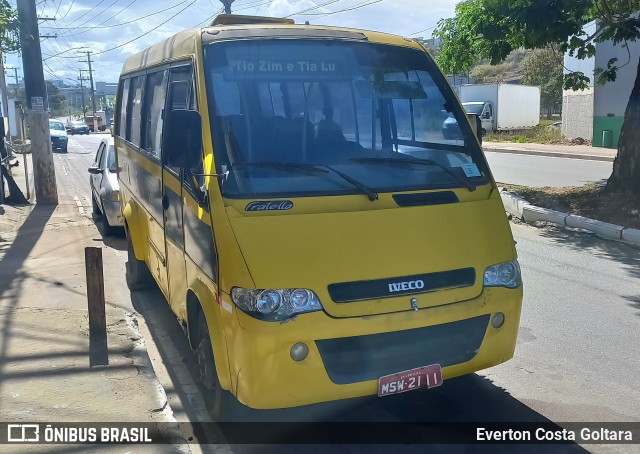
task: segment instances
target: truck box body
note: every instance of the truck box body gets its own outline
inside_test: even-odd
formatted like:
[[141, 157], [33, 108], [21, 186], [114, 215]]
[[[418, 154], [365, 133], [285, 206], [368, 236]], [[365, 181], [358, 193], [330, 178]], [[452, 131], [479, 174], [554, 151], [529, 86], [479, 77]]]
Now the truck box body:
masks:
[[536, 86], [529, 86], [513, 84], [470, 84], [461, 86], [460, 97], [462, 102], [491, 102], [494, 110], [493, 121], [495, 130], [506, 130], [531, 128], [539, 124], [540, 104], [540, 88]]

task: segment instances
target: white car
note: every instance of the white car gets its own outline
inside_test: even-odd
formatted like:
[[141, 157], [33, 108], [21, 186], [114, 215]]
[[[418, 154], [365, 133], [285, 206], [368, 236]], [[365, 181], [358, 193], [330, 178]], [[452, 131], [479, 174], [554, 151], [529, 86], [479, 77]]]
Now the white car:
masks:
[[94, 163], [88, 170], [90, 174], [90, 184], [92, 196], [92, 205], [94, 214], [101, 217], [103, 226], [103, 235], [109, 235], [114, 234], [116, 229], [124, 226], [120, 207], [119, 194], [119, 187], [117, 179], [114, 143], [112, 137], [106, 137], [100, 142]]
[[67, 132], [64, 125], [61, 121], [55, 120], [49, 120], [49, 125], [51, 142], [53, 150], [60, 150], [65, 153], [68, 151], [68, 139]]

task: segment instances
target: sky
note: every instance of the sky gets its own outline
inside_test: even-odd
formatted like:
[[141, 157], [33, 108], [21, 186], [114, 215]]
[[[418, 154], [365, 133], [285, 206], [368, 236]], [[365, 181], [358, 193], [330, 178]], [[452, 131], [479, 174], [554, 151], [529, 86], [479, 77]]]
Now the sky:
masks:
[[[224, 6], [218, 0], [36, 0], [37, 16], [56, 19], [39, 21], [40, 35], [53, 35], [57, 37], [41, 38], [45, 78], [51, 80], [60, 79], [67, 85], [76, 86], [81, 69], [88, 69], [88, 65], [78, 60], [86, 60], [86, 50], [92, 51], [94, 81], [117, 82], [122, 64], [128, 56], [174, 34], [182, 29], [208, 25]], [[299, 23], [324, 24], [368, 29], [398, 34], [411, 37], [429, 37], [438, 20], [454, 16], [454, 6], [460, 0], [235, 0], [231, 7], [233, 13], [281, 17], [289, 16]], [[18, 75], [22, 78], [22, 60], [18, 54], [8, 54], [6, 60], [6, 67], [19, 68]], [[13, 83], [14, 70], [7, 70], [7, 83]]]

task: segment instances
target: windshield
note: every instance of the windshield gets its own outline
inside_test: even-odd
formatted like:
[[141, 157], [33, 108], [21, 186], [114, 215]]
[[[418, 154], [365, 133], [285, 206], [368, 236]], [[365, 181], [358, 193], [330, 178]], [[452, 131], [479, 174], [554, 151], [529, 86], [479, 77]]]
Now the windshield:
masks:
[[[467, 178], [486, 182], [488, 171], [476, 140], [450, 88], [434, 64], [423, 52], [405, 47], [341, 41], [283, 40], [254, 40], [210, 44], [205, 49], [209, 105], [213, 106], [212, 125], [217, 172], [228, 176], [220, 179], [224, 196], [230, 197], [327, 195], [400, 191], [445, 187], [465, 187]], [[451, 113], [457, 120], [458, 134], [448, 134], [443, 123]], [[468, 174], [469, 165], [478, 171]], [[312, 165], [322, 170], [314, 172]]]
[[64, 125], [62, 122], [54, 121], [50, 121], [49, 124], [49, 128], [52, 130], [59, 130], [64, 131], [65, 129]]
[[481, 114], [484, 106], [484, 104], [480, 103], [463, 103], [463, 106], [466, 112], [469, 113], [479, 115]]

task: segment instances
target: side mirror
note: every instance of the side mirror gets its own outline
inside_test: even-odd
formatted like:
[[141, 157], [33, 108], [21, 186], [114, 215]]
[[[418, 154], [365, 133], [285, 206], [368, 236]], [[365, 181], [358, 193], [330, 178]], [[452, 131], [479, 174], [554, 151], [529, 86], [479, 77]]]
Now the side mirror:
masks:
[[485, 119], [489, 119], [490, 117], [490, 113], [488, 112], [486, 112], [482, 114], [482, 118]]
[[474, 133], [480, 142], [481, 144], [482, 138], [482, 125], [480, 119], [480, 117], [476, 114], [471, 113], [467, 113], [467, 116], [469, 120], [471, 126]]
[[102, 173], [103, 170], [96, 166], [92, 166], [88, 168], [88, 172], [91, 174], [97, 175]]
[[164, 150], [166, 150], [166, 162], [169, 166], [183, 168], [192, 168], [201, 159], [202, 147], [202, 130], [201, 117], [199, 112], [190, 110], [172, 110], [165, 121], [165, 125]]

